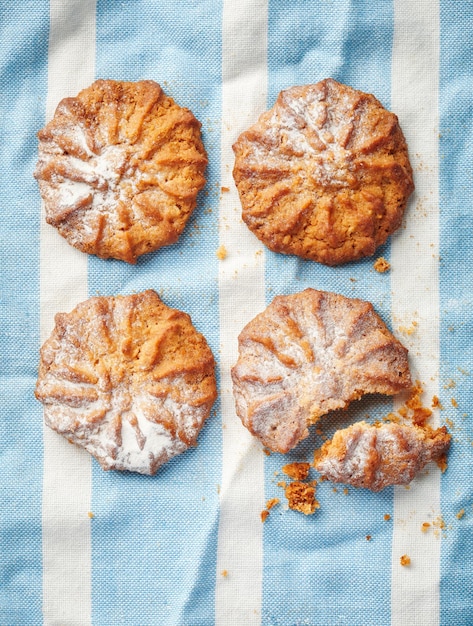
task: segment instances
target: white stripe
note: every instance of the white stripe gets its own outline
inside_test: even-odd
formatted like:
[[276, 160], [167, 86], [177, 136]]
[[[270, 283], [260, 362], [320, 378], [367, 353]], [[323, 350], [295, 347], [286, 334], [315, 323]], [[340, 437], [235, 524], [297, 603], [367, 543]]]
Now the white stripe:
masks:
[[[439, 3], [431, 0], [394, 0], [394, 39], [392, 61], [392, 87], [391, 108], [399, 116], [408, 144], [415, 177], [416, 191], [407, 213], [406, 228], [393, 237], [391, 260], [392, 266], [391, 278], [393, 326], [395, 330], [401, 326], [416, 329], [411, 336], [399, 336], [409, 349], [414, 376], [425, 384], [424, 404], [428, 405], [438, 390], [439, 362], [439, 287], [438, 250], [439, 228], [438, 155], [439, 25]], [[410, 489], [396, 488], [394, 500], [394, 529], [392, 545], [392, 572], [391, 621], [393, 625], [435, 626], [439, 619], [440, 536], [432, 531], [421, 533], [421, 523], [434, 521], [440, 513], [440, 471], [432, 463], [429, 471], [413, 483]], [[400, 566], [400, 557], [405, 554], [411, 557], [411, 566], [405, 567]]]
[[[91, 498], [91, 460], [87, 453], [71, 445], [61, 437], [44, 427], [44, 442], [42, 519], [43, 583], [43, 612], [45, 624], [58, 626], [73, 625], [84, 626], [91, 623], [91, 544], [89, 511]], [[93, 82], [95, 71], [95, 0], [50, 0], [50, 27], [48, 61], [48, 92], [46, 110], [46, 120], [51, 119], [57, 104], [63, 97], [76, 95], [80, 89]], [[40, 307], [41, 341], [48, 337], [54, 324], [54, 314], [59, 311], [70, 311], [78, 302], [87, 298], [87, 256], [73, 249], [54, 229], [45, 223], [43, 206], [40, 235]]]
[[266, 108], [267, 86], [267, 19], [268, 9], [266, 0], [242, 0], [236, 3], [231, 0], [225, 0], [223, 7], [222, 78], [221, 185], [231, 191], [222, 193], [219, 218], [220, 244], [225, 246], [228, 256], [219, 264], [219, 303], [221, 350], [221, 401], [223, 420], [223, 462], [220, 495], [220, 514], [218, 538], [215, 625], [257, 625], [261, 620], [262, 572], [262, 537], [263, 531], [260, 513], [264, 506], [264, 456], [261, 447], [244, 428], [235, 413], [231, 386], [230, 369], [237, 359], [237, 337], [244, 325], [265, 307], [264, 267], [264, 247], [250, 232], [241, 220], [241, 207], [231, 174], [234, 161], [231, 146], [239, 134], [255, 121]]

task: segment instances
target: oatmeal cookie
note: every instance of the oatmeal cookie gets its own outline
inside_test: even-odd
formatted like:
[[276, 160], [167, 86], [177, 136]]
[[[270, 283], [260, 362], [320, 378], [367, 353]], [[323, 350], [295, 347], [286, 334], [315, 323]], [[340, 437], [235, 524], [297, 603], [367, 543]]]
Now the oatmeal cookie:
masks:
[[56, 314], [55, 327], [49, 339], [42, 345], [38, 379], [35, 394], [44, 405], [45, 423], [73, 443], [83, 447], [96, 457], [104, 469], [128, 470], [153, 475], [161, 464], [195, 444], [200, 430], [208, 416], [216, 396], [216, 385], [213, 356], [205, 339], [194, 327], [188, 314], [165, 305], [153, 290], [127, 296], [93, 297], [81, 303], [70, 313]]
[[428, 426], [421, 427], [411, 424], [386, 423], [371, 425], [365, 422], [358, 422], [345, 429], [337, 431], [331, 441], [327, 441], [315, 454], [314, 467], [325, 478], [333, 482], [349, 484], [354, 486], [367, 488], [375, 492], [392, 485], [405, 485], [411, 482], [415, 476], [427, 463], [438, 459], [446, 453], [450, 445], [451, 438], [445, 427], [434, 430]]
[[250, 321], [239, 336], [239, 358], [232, 370], [233, 388], [237, 413], [245, 426], [271, 450], [286, 453], [308, 435], [308, 426], [330, 411], [344, 408], [352, 401], [368, 393], [394, 394], [411, 387], [407, 351], [389, 331], [370, 303], [337, 294], [309, 289], [296, 294], [276, 297], [267, 309]]
[[134, 264], [139, 256], [176, 242], [196, 205], [197, 194], [205, 183], [204, 175], [207, 159], [200, 132], [201, 125], [188, 109], [179, 106], [153, 81], [126, 82], [109, 80], [98, 80], [74, 97], [62, 99], [53, 118], [39, 133], [39, 156], [34, 175], [38, 179], [40, 192], [45, 204], [46, 221], [57, 229], [70, 244], [82, 251], [104, 258], [111, 257]]
[[295, 255], [329, 265], [335, 265], [372, 255], [400, 225], [407, 201], [414, 187], [406, 142], [396, 116], [384, 108], [376, 98], [330, 79], [326, 79], [314, 85], [294, 87], [281, 92], [273, 108], [261, 115], [257, 123], [240, 135], [233, 147], [235, 155], [234, 177], [241, 199], [243, 220], [259, 239], [273, 251]]

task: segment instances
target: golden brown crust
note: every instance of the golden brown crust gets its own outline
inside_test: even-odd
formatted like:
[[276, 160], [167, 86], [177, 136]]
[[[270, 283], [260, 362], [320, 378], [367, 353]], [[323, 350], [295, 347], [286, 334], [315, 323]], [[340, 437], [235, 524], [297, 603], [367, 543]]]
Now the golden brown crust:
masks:
[[331, 441], [326, 442], [315, 454], [314, 467], [326, 479], [376, 491], [392, 485], [405, 485], [411, 482], [414, 477], [428, 462], [436, 460], [443, 456], [449, 448], [451, 437], [444, 426], [435, 430], [427, 426], [420, 427], [413, 424], [388, 423], [371, 425], [365, 422], [358, 422], [345, 429], [337, 431]]
[[200, 124], [189, 110], [179, 106], [153, 81], [128, 82], [107, 80], [98, 80], [75, 97], [66, 98], [59, 103], [53, 118], [39, 133], [39, 158], [35, 173], [45, 205], [47, 222], [57, 228], [70, 244], [82, 251], [104, 258], [112, 257], [134, 264], [138, 256], [176, 242], [195, 206], [197, 194], [205, 183], [204, 175], [207, 159], [200, 135]]
[[82, 302], [70, 313], [57, 313], [52, 334], [42, 347], [38, 378], [35, 395], [44, 405], [44, 415], [46, 424], [73, 442], [85, 448], [98, 459], [104, 469], [123, 469], [153, 475], [159, 466], [173, 456], [196, 444], [198, 433], [209, 414], [216, 395], [214, 359], [205, 339], [193, 326], [190, 318], [186, 313], [167, 307], [153, 290], [127, 296], [94, 297]]
[[414, 187], [406, 142], [396, 116], [382, 107], [376, 98], [328, 78], [314, 85], [295, 87], [281, 92], [273, 108], [263, 114], [255, 125], [240, 135], [233, 147], [235, 154], [234, 178], [240, 195], [243, 219], [256, 236], [272, 250], [314, 260], [331, 266], [372, 255], [400, 225], [407, 201]]
[[267, 309], [253, 319], [241, 332], [239, 338], [239, 358], [232, 370], [233, 388], [236, 404], [236, 410], [244, 425], [270, 449], [285, 453], [308, 435], [308, 426], [330, 411], [346, 407], [349, 403], [367, 393], [395, 394], [412, 386], [406, 350], [393, 336], [368, 302], [328, 292], [307, 289], [297, 294], [276, 297]]

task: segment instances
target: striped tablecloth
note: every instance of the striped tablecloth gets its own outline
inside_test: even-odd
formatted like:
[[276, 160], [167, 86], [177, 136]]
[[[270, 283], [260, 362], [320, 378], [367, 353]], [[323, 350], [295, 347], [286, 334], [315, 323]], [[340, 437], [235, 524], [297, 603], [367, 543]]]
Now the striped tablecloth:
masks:
[[[0, 7], [1, 122], [0, 127], [1, 276], [0, 531], [0, 621], [1, 625], [266, 626], [473, 625], [472, 269], [473, 255], [472, 149], [473, 143], [473, 3], [466, 0], [179, 0], [4, 0]], [[235, 417], [229, 371], [236, 359], [236, 338], [243, 325], [279, 294], [296, 292], [309, 286], [369, 300], [410, 351], [411, 370], [424, 386], [427, 405], [436, 394], [444, 410], [434, 409], [434, 423], [447, 424], [454, 438], [445, 474], [432, 465], [409, 486], [377, 493], [320, 484], [317, 495], [322, 507], [311, 517], [287, 510], [279, 483], [285, 458], [275, 453], [267, 457]], [[244, 226], [232, 177], [232, 141], [289, 86], [316, 82], [328, 76], [375, 95], [398, 116], [409, 145], [416, 185], [402, 227], [379, 252], [392, 264], [390, 273], [376, 273], [371, 258], [335, 269], [269, 252]], [[194, 450], [171, 461], [154, 477], [103, 471], [91, 457], [42, 426], [42, 407], [33, 397], [40, 346], [51, 330], [55, 312], [68, 311], [91, 294], [127, 294], [149, 288], [157, 290], [168, 305], [187, 311], [211, 345], [218, 363], [219, 401]], [[95, 78], [154, 79], [181, 105], [191, 108], [201, 122], [209, 156], [208, 183], [180, 242], [141, 259], [136, 266], [89, 257], [71, 248], [45, 220], [33, 171], [37, 155], [36, 132], [50, 119], [59, 100], [89, 85]], [[382, 416], [391, 410], [393, 401], [368, 399], [355, 404], [345, 416], [345, 422]], [[308, 458], [321, 441], [316, 433], [287, 457], [291, 461]], [[267, 499], [282, 498], [263, 525], [260, 515]], [[215, 254], [220, 244], [229, 252], [222, 261]], [[404, 553], [412, 558], [409, 568], [399, 565]]]

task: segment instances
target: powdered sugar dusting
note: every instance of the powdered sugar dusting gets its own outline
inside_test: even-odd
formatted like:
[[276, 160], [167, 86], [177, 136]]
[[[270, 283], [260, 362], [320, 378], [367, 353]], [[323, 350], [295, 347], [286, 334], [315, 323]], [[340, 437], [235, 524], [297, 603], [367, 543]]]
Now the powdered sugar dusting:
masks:
[[[93, 212], [108, 212], [113, 218], [113, 212], [121, 198], [129, 200], [136, 192], [135, 170], [128, 165], [130, 148], [125, 145], [114, 145], [102, 147], [98, 153], [92, 152], [87, 146], [84, 129], [78, 125], [72, 132], [68, 131], [68, 137], [73, 139], [77, 143], [87, 148], [86, 156], [82, 158], [68, 154], [64, 154], [56, 157], [62, 164], [57, 168], [59, 173], [52, 177], [58, 193], [58, 203], [62, 209], [75, 205], [81, 197], [91, 196], [91, 203], [87, 209]], [[40, 147], [40, 160], [47, 160], [47, 155], [42, 154]]]
[[91, 195], [91, 190], [90, 185], [85, 182], [69, 180], [64, 179], [58, 185], [58, 204], [62, 207], [74, 207], [83, 200], [89, 198]]
[[[248, 162], [257, 163], [265, 159], [291, 159], [294, 170], [299, 169], [298, 161], [303, 160], [307, 162], [307, 167], [314, 179], [324, 184], [348, 185], [352, 182], [353, 158], [353, 151], [346, 146], [355, 124], [355, 112], [357, 104], [352, 95], [344, 92], [339, 98], [329, 89], [314, 88], [304, 90], [296, 88], [284, 92], [272, 110], [268, 119], [264, 121], [265, 131], [270, 141], [266, 143], [254, 143], [248, 155]], [[366, 139], [362, 117], [357, 123], [359, 130], [359, 140]]]

